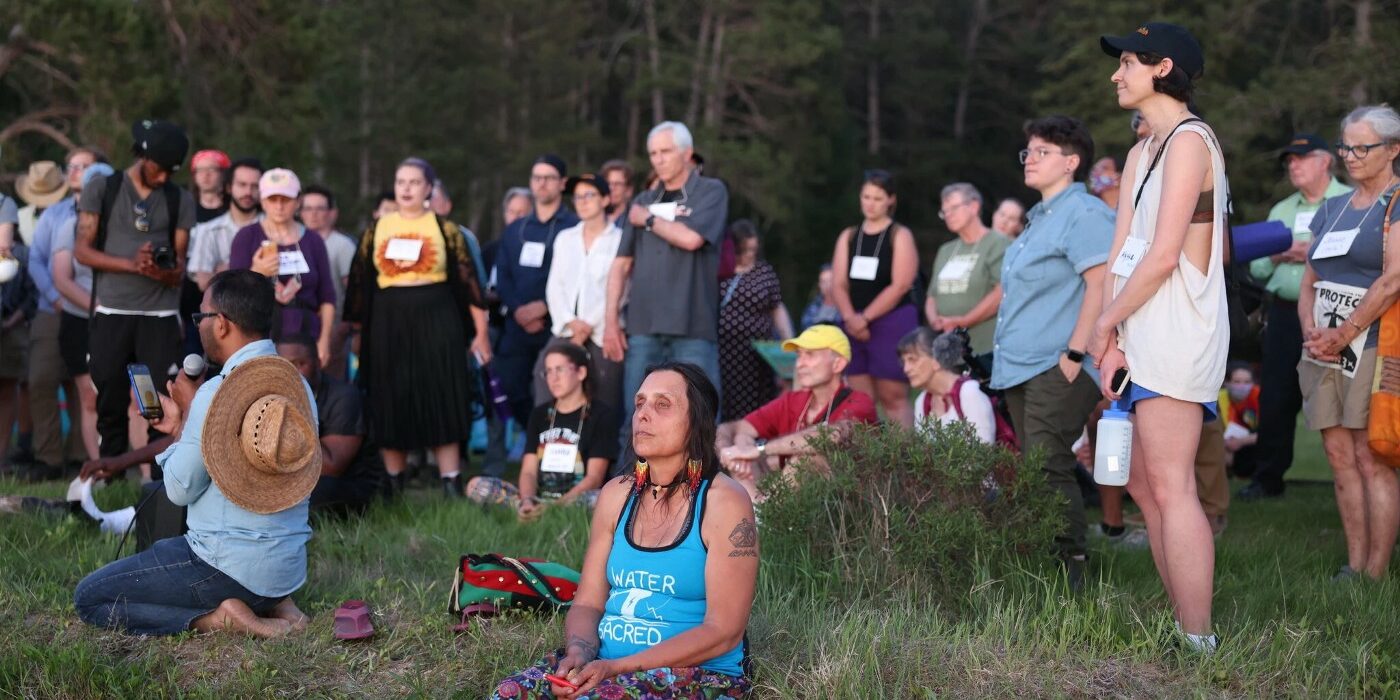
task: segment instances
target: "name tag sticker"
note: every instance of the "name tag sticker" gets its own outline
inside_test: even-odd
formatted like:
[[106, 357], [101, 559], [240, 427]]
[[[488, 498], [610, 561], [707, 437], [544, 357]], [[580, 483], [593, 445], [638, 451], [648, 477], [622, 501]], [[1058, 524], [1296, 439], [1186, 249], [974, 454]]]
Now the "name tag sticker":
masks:
[[550, 443], [544, 445], [544, 452], [541, 462], [541, 471], [555, 473], [575, 473], [578, 457], [578, 445], [562, 443]]
[[850, 279], [873, 281], [876, 277], [879, 266], [879, 258], [872, 256], [854, 256], [851, 261], [849, 275]]
[[310, 272], [309, 264], [300, 250], [287, 251], [279, 252], [279, 264], [278, 275], [286, 275], [305, 274]]
[[1354, 241], [1361, 231], [1357, 228], [1348, 230], [1328, 232], [1317, 245], [1311, 258], [1315, 260], [1342, 256], [1348, 253]]
[[1129, 277], [1145, 255], [1148, 245], [1147, 240], [1131, 237], [1126, 239], [1122, 248], [1111, 269], [1112, 274], [1125, 278]]
[[519, 263], [522, 267], [537, 268], [542, 267], [546, 250], [545, 244], [541, 242], [524, 241], [519, 258]]
[[419, 260], [423, 244], [422, 239], [412, 238], [394, 238], [389, 241], [385, 251], [385, 257], [391, 260], [413, 263]]
[[650, 213], [658, 218], [668, 221], [675, 221], [679, 213], [679, 207], [677, 203], [673, 202], [667, 202], [663, 203], [656, 203], [649, 205], [648, 209]]
[[1316, 213], [1316, 209], [1311, 211], [1301, 212], [1296, 212], [1293, 227], [1293, 233], [1310, 233], [1310, 225]]

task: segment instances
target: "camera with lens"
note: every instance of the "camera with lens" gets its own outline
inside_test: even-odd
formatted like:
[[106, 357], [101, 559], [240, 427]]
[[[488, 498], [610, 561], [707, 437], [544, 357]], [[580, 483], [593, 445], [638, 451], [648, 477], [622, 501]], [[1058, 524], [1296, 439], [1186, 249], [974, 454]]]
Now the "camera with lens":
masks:
[[154, 248], [152, 252], [153, 263], [159, 268], [165, 270], [176, 269], [176, 258], [175, 253], [172, 247], [168, 245], [162, 245]]

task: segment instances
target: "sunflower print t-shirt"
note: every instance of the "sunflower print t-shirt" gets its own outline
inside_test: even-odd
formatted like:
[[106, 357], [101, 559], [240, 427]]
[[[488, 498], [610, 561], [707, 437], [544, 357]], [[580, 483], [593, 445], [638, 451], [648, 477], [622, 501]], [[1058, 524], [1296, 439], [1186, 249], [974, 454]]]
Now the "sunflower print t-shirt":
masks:
[[[379, 288], [414, 286], [447, 282], [446, 268], [447, 254], [442, 232], [431, 212], [409, 220], [392, 212], [380, 219], [374, 230], [374, 262], [378, 273], [377, 280]], [[405, 259], [416, 253], [416, 259]]]

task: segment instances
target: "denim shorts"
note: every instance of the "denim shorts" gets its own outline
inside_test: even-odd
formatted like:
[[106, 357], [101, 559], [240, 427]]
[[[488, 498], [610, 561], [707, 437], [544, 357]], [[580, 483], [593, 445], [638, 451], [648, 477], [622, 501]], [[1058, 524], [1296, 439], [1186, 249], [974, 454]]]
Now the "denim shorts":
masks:
[[[1165, 396], [1164, 395], [1140, 386], [1130, 381], [1120, 400], [1120, 405], [1126, 405], [1129, 412], [1135, 412], [1135, 405], [1138, 401]], [[1203, 422], [1210, 422], [1219, 419], [1219, 401], [1199, 402], [1203, 409]]]
[[226, 599], [235, 598], [244, 602], [258, 615], [265, 616], [282, 598], [268, 598], [254, 594], [226, 574], [208, 564], [193, 553], [184, 536], [159, 540], [146, 550], [107, 565], [84, 578], [75, 589], [74, 600], [79, 617], [88, 624], [140, 635], [173, 635], [187, 630], [195, 619], [215, 610]]

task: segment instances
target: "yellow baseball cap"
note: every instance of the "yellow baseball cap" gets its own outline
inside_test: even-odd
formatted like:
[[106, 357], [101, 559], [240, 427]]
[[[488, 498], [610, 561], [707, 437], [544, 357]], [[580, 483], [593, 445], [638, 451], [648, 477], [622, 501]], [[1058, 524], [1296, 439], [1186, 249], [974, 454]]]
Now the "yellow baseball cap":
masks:
[[834, 325], [824, 324], [818, 324], [808, 328], [795, 338], [783, 342], [782, 347], [783, 351], [795, 351], [799, 349], [810, 350], [831, 349], [849, 361], [851, 354], [849, 340], [842, 330]]

